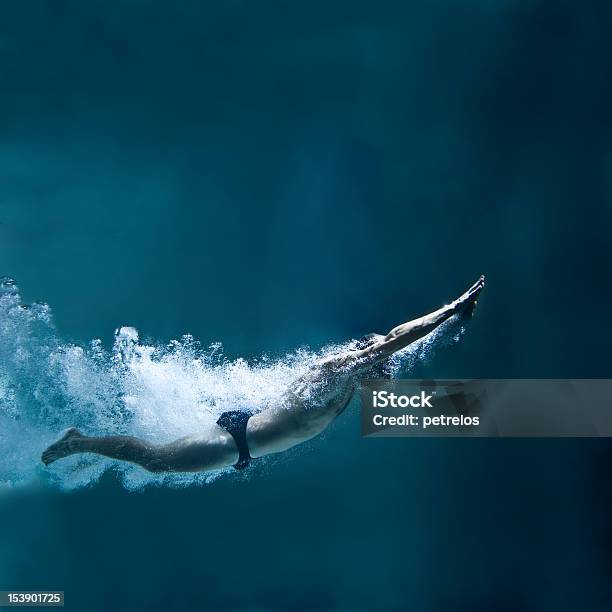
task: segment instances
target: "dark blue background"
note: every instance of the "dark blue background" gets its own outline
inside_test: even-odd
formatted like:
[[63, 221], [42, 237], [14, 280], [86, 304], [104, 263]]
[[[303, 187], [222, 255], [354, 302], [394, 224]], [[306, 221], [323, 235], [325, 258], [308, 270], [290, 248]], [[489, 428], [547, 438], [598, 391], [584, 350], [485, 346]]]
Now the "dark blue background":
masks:
[[[612, 205], [612, 7], [609, 2], [520, 1], [304, 2], [57, 2], [28, 0], [0, 9], [0, 259], [2, 271], [17, 278], [27, 300], [48, 300], [61, 333], [79, 342], [99, 336], [108, 344], [117, 325], [134, 324], [144, 336], [163, 341], [189, 332], [204, 342], [222, 340], [230, 357], [248, 357], [380, 331], [442, 304], [484, 272], [490, 281], [466, 337], [422, 370], [429, 377], [609, 377]], [[361, 440], [355, 406], [324, 437], [276, 462], [254, 478], [181, 491], [157, 489], [127, 494], [111, 475], [89, 490], [67, 494], [52, 490], [17, 491], [0, 497], [0, 588], [64, 589], [69, 610], [189, 610], [606, 610], [610, 603], [610, 447], [608, 441], [426, 440]]]

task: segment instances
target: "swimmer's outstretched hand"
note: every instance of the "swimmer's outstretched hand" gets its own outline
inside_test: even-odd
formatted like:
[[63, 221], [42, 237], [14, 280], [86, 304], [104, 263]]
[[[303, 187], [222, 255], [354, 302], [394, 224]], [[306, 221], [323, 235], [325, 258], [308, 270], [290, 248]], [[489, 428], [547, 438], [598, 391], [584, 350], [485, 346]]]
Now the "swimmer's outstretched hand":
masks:
[[477, 302], [478, 297], [485, 285], [485, 278], [483, 274], [467, 291], [451, 304], [455, 313], [464, 315], [465, 316], [471, 316], [474, 312]]

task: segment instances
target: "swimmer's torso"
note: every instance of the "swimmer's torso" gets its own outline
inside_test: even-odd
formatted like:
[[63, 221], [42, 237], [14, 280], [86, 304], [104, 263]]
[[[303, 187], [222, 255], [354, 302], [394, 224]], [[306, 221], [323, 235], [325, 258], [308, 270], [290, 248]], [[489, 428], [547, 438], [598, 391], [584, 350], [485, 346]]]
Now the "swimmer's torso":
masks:
[[[345, 355], [324, 358], [314, 365], [302, 376], [291, 385], [279, 400], [268, 406], [264, 412], [250, 418], [247, 428], [247, 439], [252, 458], [285, 450], [293, 446], [300, 441], [308, 440], [322, 431], [350, 402], [354, 394], [358, 380], [355, 369], [350, 366]], [[291, 436], [282, 436], [281, 432], [292, 432]]]

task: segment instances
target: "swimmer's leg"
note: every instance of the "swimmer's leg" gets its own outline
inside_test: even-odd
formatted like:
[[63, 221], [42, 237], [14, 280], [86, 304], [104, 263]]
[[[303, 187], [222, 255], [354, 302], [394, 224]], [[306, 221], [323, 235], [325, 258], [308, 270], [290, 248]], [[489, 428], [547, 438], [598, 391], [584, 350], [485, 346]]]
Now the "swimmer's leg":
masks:
[[87, 437], [74, 428], [69, 429], [58, 441], [47, 448], [42, 455], [42, 461], [47, 465], [57, 460], [70, 455], [90, 452], [118, 460], [135, 463], [152, 472], [188, 472], [218, 469], [234, 465], [238, 459], [238, 451], [234, 440], [229, 433], [215, 424], [207, 433], [199, 436], [188, 436], [165, 445], [153, 445], [134, 437], [127, 436]]

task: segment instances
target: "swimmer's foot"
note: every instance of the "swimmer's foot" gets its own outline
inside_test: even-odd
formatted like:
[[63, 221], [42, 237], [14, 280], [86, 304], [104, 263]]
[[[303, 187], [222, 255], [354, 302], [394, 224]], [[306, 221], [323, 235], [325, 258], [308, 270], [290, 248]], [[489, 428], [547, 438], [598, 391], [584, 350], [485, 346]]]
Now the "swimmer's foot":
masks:
[[67, 430], [65, 434], [56, 442], [48, 447], [42, 454], [41, 459], [45, 465], [48, 465], [59, 459], [63, 458], [78, 451], [75, 447], [75, 442], [84, 437], [79, 431], [79, 430], [73, 427]]
[[483, 274], [463, 295], [452, 303], [456, 313], [468, 316], [472, 315], [476, 306], [478, 298], [485, 284], [485, 278]]

